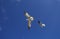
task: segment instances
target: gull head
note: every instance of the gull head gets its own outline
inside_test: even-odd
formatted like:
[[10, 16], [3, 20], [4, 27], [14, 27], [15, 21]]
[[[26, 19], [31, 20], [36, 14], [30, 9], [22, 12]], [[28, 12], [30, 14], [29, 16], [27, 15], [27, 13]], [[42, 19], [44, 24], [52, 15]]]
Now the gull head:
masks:
[[43, 24], [40, 26], [44, 27], [47, 25]]
[[31, 21], [33, 21], [35, 19], [32, 17], [30, 17]]

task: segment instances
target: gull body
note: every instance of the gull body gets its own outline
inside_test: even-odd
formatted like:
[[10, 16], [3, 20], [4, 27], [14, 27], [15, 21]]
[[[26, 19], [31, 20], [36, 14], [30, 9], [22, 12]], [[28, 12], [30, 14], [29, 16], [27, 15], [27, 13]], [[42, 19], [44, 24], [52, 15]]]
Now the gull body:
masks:
[[25, 16], [28, 18], [26, 19], [28, 22], [28, 29], [32, 28], [31, 27], [31, 22], [35, 19], [33, 17], [28, 14], [28, 12], [25, 12]]
[[38, 21], [38, 23], [42, 28], [46, 26], [45, 24], [44, 24], [40, 21]]

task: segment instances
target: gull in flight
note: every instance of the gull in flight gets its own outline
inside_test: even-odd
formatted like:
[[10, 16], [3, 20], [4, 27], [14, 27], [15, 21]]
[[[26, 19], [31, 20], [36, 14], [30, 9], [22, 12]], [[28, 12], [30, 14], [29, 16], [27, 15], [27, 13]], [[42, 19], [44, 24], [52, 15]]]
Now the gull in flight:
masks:
[[35, 19], [33, 17], [28, 14], [28, 12], [25, 12], [25, 15], [27, 19], [26, 19], [28, 22], [28, 29], [32, 28], [31, 27], [31, 22]]

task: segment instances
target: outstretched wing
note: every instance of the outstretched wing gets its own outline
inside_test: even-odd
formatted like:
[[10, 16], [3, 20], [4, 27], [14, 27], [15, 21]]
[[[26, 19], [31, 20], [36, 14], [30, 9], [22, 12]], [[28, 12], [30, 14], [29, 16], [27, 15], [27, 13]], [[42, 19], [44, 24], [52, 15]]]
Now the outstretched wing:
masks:
[[31, 27], [31, 20], [29, 18], [28, 23], [28, 29], [32, 28]]
[[27, 13], [29, 12], [25, 12], [25, 16], [28, 18], [31, 16]]

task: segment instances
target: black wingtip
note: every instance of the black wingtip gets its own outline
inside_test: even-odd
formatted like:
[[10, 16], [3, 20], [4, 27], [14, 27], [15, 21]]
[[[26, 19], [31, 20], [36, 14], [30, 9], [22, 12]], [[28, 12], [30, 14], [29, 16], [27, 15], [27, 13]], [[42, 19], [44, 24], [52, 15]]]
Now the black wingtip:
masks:
[[28, 30], [30, 30], [30, 27], [28, 27]]
[[40, 23], [40, 21], [38, 20], [39, 25]]

